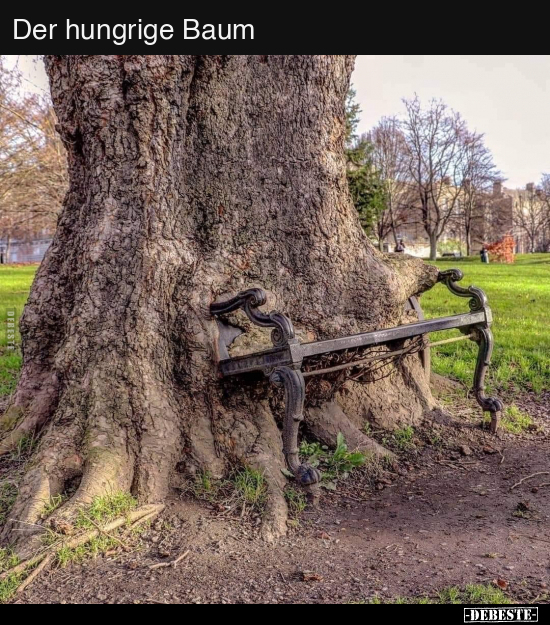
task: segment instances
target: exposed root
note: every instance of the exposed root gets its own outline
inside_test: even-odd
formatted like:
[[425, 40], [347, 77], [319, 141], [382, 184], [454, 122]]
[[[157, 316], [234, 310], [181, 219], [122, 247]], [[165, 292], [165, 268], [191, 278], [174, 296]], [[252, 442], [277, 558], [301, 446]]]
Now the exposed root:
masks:
[[331, 447], [335, 446], [338, 434], [342, 433], [350, 449], [372, 454], [377, 458], [395, 458], [393, 453], [359, 430], [351, 421], [336, 402], [330, 402], [318, 408], [314, 407], [308, 409], [307, 425], [310, 433], [321, 443]]
[[98, 448], [92, 448], [88, 455], [80, 484], [77, 491], [68, 503], [59, 510], [57, 515], [69, 519], [75, 511], [90, 504], [96, 498], [111, 493], [130, 490], [131, 484], [129, 478], [132, 474], [128, 469], [126, 458], [120, 453], [106, 449]]
[[[62, 547], [74, 549], [84, 545], [102, 534], [114, 538], [111, 533], [128, 523], [132, 528], [145, 521], [156, 517], [164, 510], [165, 505], [146, 505], [130, 512], [126, 516], [120, 517], [108, 523], [103, 528], [92, 522], [95, 528], [67, 540], [61, 540], [48, 547], [0, 575], [0, 581], [14, 575], [22, 574], [34, 567], [16, 590], [17, 594], [21, 593], [33, 583], [43, 571], [47, 570], [54, 562], [58, 550]], [[122, 540], [114, 539], [118, 542], [122, 544]]]
[[268, 542], [273, 542], [287, 533], [288, 510], [287, 502], [284, 496], [284, 492], [277, 480], [272, 479], [269, 475], [266, 474], [266, 480], [268, 487], [268, 498], [261, 530], [261, 534], [263, 539]]
[[259, 469], [264, 475], [267, 486], [267, 503], [261, 530], [263, 539], [269, 542], [273, 542], [287, 533], [288, 508], [284, 494], [284, 489], [286, 485], [286, 479], [282, 472], [285, 467], [285, 463], [282, 453], [281, 435], [274, 420], [269, 412], [259, 410], [256, 423], [259, 428], [260, 435], [256, 444], [256, 454], [251, 460], [252, 465]]
[[18, 428], [11, 432], [5, 437], [0, 441], [0, 456], [6, 455], [16, 450], [21, 441], [26, 437], [26, 433]]
[[63, 426], [51, 427], [46, 434], [25, 475], [19, 489], [19, 494], [11, 512], [10, 518], [3, 529], [2, 536], [6, 541], [13, 543], [24, 552], [31, 553], [37, 549], [38, 545], [33, 539], [29, 540], [29, 536], [40, 533], [40, 528], [46, 506], [50, 503], [51, 499], [63, 493], [66, 479], [77, 474], [81, 474], [82, 468], [82, 460], [75, 450], [75, 440], [77, 440], [77, 428], [75, 424]]
[[0, 456], [2, 456], [15, 451], [23, 440], [30, 436], [33, 436], [36, 430], [36, 420], [29, 417], [24, 417], [24, 412], [20, 407], [12, 406], [0, 417]]

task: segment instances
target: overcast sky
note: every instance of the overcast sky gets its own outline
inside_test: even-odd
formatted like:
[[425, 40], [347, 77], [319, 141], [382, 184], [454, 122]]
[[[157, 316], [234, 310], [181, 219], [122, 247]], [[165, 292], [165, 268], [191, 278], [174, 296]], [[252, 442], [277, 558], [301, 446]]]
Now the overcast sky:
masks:
[[[486, 143], [492, 151], [497, 165], [508, 179], [506, 185], [510, 187], [524, 186], [528, 182], [539, 180], [541, 173], [550, 171], [550, 55], [359, 55], [353, 80], [362, 107], [361, 132], [369, 129], [383, 116], [403, 113], [402, 97], [411, 97], [416, 93], [424, 100], [440, 98], [463, 115], [471, 128], [486, 134]], [[12, 57], [24, 73], [26, 87], [32, 90], [47, 88], [43, 68], [28, 57]]]
[[434, 97], [443, 99], [448, 105], [461, 113], [471, 128], [485, 134], [488, 147], [492, 150], [497, 165], [508, 179], [505, 184], [510, 187], [524, 186], [528, 182], [537, 182], [543, 172], [550, 172], [550, 55], [360, 55], [357, 61], [353, 80], [362, 109], [360, 131], [366, 131], [383, 116], [403, 113], [402, 97], [411, 98], [416, 92], [424, 101]]

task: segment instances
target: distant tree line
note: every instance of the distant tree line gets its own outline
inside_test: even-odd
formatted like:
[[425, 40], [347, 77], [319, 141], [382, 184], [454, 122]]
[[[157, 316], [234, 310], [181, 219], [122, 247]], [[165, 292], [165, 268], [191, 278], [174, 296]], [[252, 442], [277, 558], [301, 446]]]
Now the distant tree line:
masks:
[[[416, 97], [403, 101], [405, 110], [402, 116], [385, 117], [365, 135], [357, 136], [360, 108], [355, 101], [355, 92], [351, 89], [347, 101], [348, 135], [347, 139], [348, 175], [351, 193], [365, 231], [382, 248], [389, 241], [396, 243], [401, 229], [406, 225], [419, 224], [429, 240], [431, 258], [435, 260], [440, 241], [446, 233], [459, 232], [469, 255], [472, 251], [474, 228], [480, 209], [496, 182], [502, 182], [503, 178], [481, 133], [469, 129], [463, 117], [440, 100], [432, 100], [425, 105]], [[539, 185], [528, 186], [526, 191], [517, 191], [514, 200], [514, 226], [529, 238], [531, 252], [540, 247], [542, 234], [550, 229], [550, 176], [545, 175]]]

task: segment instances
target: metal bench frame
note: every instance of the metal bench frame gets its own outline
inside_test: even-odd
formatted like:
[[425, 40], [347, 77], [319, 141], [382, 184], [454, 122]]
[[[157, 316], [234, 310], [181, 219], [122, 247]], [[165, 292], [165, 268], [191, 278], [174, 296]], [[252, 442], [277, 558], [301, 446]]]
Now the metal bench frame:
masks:
[[[283, 449], [287, 464], [301, 485], [310, 486], [319, 482], [321, 478], [320, 472], [306, 464], [300, 464], [298, 444], [299, 427], [304, 418], [305, 382], [302, 366], [308, 358], [348, 349], [387, 345], [394, 341], [401, 341], [441, 331], [457, 329], [477, 343], [479, 347], [473, 387], [474, 394], [483, 411], [491, 413], [491, 431], [496, 432], [503, 405], [499, 399], [485, 396], [485, 378], [492, 356], [494, 341], [491, 329], [493, 318], [485, 292], [474, 286], [465, 289], [457, 284], [463, 279], [463, 274], [458, 268], [440, 272], [438, 281], [444, 283], [453, 294], [470, 299], [468, 313], [421, 321], [391, 328], [332, 339], [302, 343], [296, 338], [292, 322], [288, 317], [278, 312], [263, 313], [260, 309], [268, 301], [265, 292], [257, 288], [242, 292], [232, 299], [210, 305], [211, 314], [218, 319], [220, 331], [220, 375], [225, 377], [260, 371], [275, 385], [283, 387], [285, 392], [285, 418], [283, 428]], [[273, 328], [271, 335], [272, 349], [232, 358], [228, 353], [227, 347], [237, 335], [220, 317], [239, 309], [243, 310], [251, 322], [260, 327]]]

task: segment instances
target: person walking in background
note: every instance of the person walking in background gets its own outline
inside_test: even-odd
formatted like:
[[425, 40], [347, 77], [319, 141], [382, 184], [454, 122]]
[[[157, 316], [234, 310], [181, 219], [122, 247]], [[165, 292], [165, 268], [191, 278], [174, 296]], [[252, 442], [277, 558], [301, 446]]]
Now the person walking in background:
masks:
[[396, 254], [397, 253], [404, 253], [405, 251], [405, 245], [403, 241], [403, 239], [399, 239], [395, 249]]
[[489, 254], [487, 249], [485, 248], [487, 247], [483, 247], [481, 251], [480, 250], [481, 262], [484, 264], [489, 264]]

